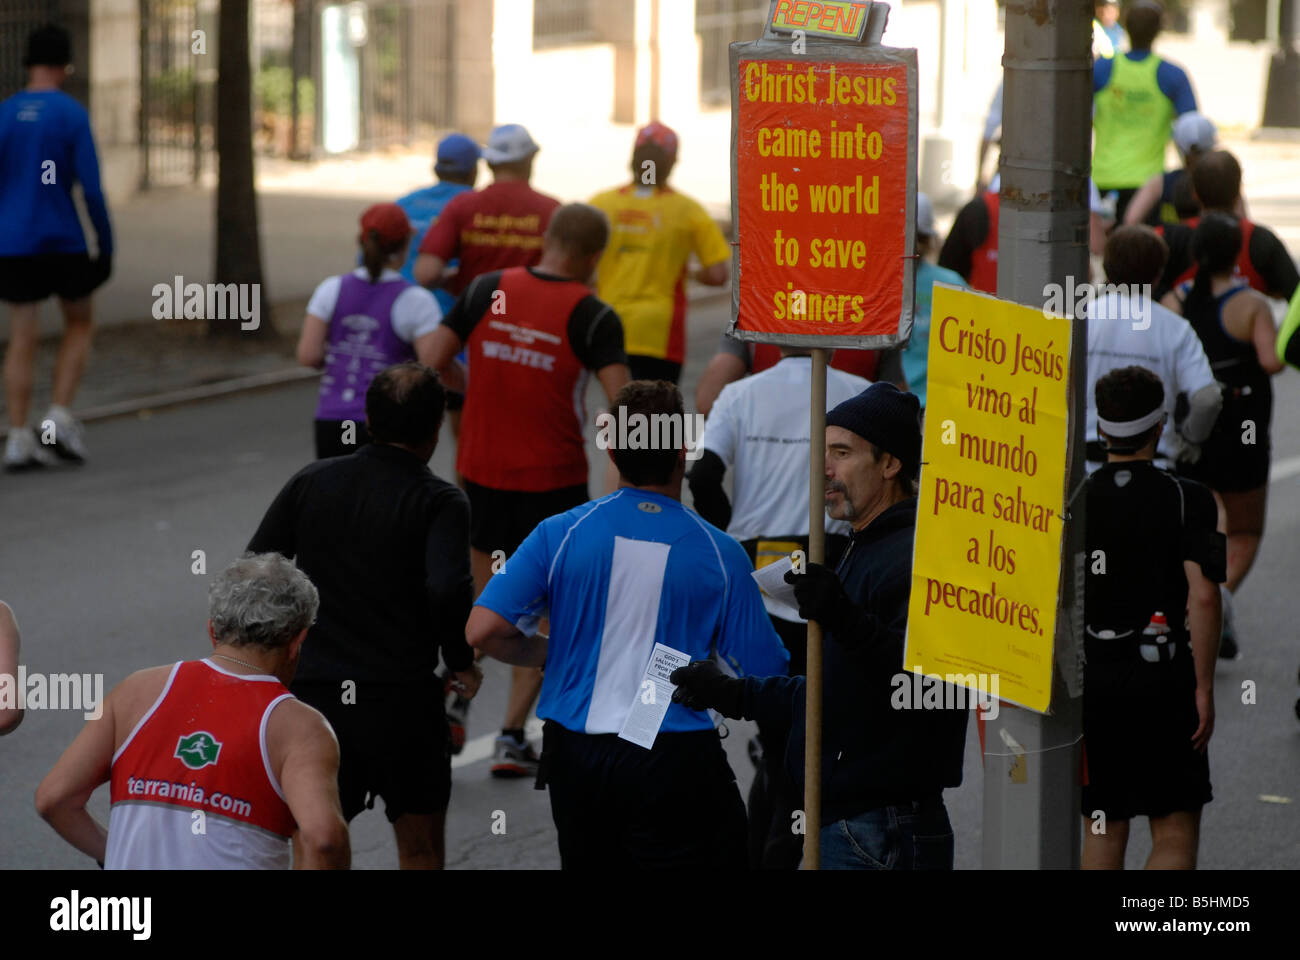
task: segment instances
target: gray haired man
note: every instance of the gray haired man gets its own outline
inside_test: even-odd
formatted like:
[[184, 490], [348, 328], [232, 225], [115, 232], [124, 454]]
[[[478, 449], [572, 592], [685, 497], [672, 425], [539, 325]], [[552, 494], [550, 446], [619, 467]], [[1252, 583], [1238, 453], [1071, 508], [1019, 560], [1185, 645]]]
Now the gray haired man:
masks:
[[[40, 784], [36, 793], [36, 809], [65, 840], [109, 869], [272, 869], [289, 867], [291, 839], [295, 868], [347, 868], [351, 849], [338, 793], [339, 748], [332, 730], [320, 713], [295, 699], [287, 689], [320, 601], [315, 586], [291, 562], [276, 554], [247, 555], [223, 570], [210, 587], [208, 631], [213, 650], [211, 657], [153, 667], [132, 674], [110, 692], [97, 719], [91, 719]], [[111, 810], [107, 831], [84, 808], [94, 789], [109, 781]]]

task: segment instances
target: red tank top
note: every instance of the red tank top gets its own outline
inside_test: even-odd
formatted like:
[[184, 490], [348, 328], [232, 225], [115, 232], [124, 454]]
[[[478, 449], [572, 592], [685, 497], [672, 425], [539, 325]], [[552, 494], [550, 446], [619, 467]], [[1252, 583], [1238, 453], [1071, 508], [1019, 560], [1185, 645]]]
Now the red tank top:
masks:
[[[879, 350], [861, 350], [845, 348], [836, 348], [829, 363], [833, 368], [871, 380], [875, 380], [879, 357]], [[757, 373], [776, 365], [781, 359], [779, 347], [773, 344], [753, 343], [751, 347], [751, 373]]]
[[140, 803], [179, 807], [250, 824], [288, 839], [297, 827], [278, 783], [273, 778], [265, 742], [266, 726], [273, 708], [292, 694], [274, 677], [240, 676], [226, 673], [203, 661], [178, 662], [161, 696], [114, 755], [111, 770], [111, 804]]
[[[497, 288], [501, 293], [474, 327], [467, 344], [469, 376], [458, 449], [457, 470], [470, 482], [500, 490], [539, 492], [588, 483], [588, 470], [583, 437], [587, 372], [568, 342], [568, 324], [575, 306], [592, 291], [581, 282], [543, 279], [533, 276], [525, 267], [503, 270]], [[492, 312], [500, 302], [502, 313]]]
[[967, 280], [973, 289], [996, 295], [997, 287], [999, 213], [1000, 208], [998, 192], [986, 191], [983, 195], [989, 221], [989, 229], [984, 241], [972, 251], [970, 275]]
[[[1254, 224], [1245, 218], [1240, 218], [1238, 222], [1242, 233], [1242, 242], [1237, 261], [1236, 272], [1249, 283], [1251, 287], [1267, 295], [1269, 293], [1268, 286], [1263, 277], [1259, 274], [1250, 258], [1249, 250]], [[1175, 285], [1194, 280], [1197, 268], [1194, 262], [1175, 280]], [[1187, 226], [1194, 230], [1199, 223], [1200, 217], [1192, 217], [1182, 222]], [[1158, 231], [1163, 235], [1163, 230]]]

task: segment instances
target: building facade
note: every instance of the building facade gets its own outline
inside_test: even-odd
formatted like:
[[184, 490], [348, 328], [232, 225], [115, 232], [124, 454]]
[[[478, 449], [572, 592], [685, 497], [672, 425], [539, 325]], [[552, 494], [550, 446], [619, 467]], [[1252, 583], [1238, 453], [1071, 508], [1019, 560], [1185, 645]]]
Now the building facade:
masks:
[[[544, 144], [585, 139], [600, 147], [632, 126], [657, 117], [691, 135], [685, 163], [729, 154], [728, 43], [760, 35], [769, 0], [381, 0], [341, 3], [322, 0], [251, 0], [255, 144], [261, 154], [297, 158], [429, 143], [443, 130], [460, 129], [482, 139], [497, 122], [526, 122]], [[33, 26], [52, 19], [72, 29], [78, 69], [68, 89], [91, 108], [110, 195], [199, 180], [214, 169], [217, 0], [3, 0], [0, 10], [0, 91], [5, 96], [22, 84], [22, 41]], [[988, 105], [1001, 75], [1002, 11], [998, 0], [894, 0], [884, 42], [919, 49], [922, 184], [937, 194], [966, 191], [975, 178], [975, 151]], [[1203, 109], [1224, 129], [1251, 129], [1260, 122], [1269, 60], [1278, 45], [1282, 0], [1176, 0], [1156, 50], [1188, 68]], [[717, 162], [696, 173], [726, 197], [727, 164]]]

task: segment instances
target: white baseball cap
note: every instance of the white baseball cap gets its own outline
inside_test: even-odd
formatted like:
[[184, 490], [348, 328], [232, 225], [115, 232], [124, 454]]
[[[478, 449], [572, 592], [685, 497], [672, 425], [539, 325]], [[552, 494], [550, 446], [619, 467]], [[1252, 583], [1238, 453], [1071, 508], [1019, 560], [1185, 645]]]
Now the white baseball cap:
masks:
[[1195, 149], [1201, 152], [1206, 152], [1213, 149], [1217, 140], [1217, 131], [1213, 122], [1203, 114], [1194, 111], [1180, 115], [1173, 123], [1172, 134], [1175, 144], [1181, 153], [1186, 154]]
[[483, 159], [489, 164], [502, 164], [518, 162], [528, 158], [540, 149], [524, 126], [517, 124], [507, 124], [494, 128], [482, 153]]
[[935, 232], [934, 217], [932, 203], [930, 199], [926, 194], [918, 192], [916, 204], [916, 233], [920, 235], [933, 236]]

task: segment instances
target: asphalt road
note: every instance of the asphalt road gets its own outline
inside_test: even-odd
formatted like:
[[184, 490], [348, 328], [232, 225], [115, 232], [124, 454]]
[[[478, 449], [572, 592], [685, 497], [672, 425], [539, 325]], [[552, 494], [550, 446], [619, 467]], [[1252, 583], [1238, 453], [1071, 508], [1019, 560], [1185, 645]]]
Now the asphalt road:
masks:
[[[22, 659], [29, 671], [103, 673], [107, 688], [140, 667], [203, 655], [209, 649], [204, 630], [208, 576], [192, 574], [193, 551], [204, 550], [209, 574], [240, 554], [273, 494], [310, 456], [314, 384], [299, 385], [92, 425], [86, 435], [94, 458], [88, 466], [33, 476], [0, 476], [0, 596], [15, 608], [23, 634]], [[1200, 863], [1207, 868], [1300, 867], [1300, 726], [1293, 715], [1300, 650], [1295, 638], [1295, 573], [1300, 570], [1300, 427], [1286, 415], [1300, 406], [1300, 378], [1289, 372], [1278, 379], [1274, 439], [1275, 481], [1271, 493], [1269, 528], [1256, 569], [1239, 595], [1238, 616], [1243, 657], [1218, 670], [1218, 726], [1210, 750], [1215, 799], [1205, 810]], [[488, 661], [486, 682], [470, 714], [470, 748], [456, 769], [448, 824], [448, 866], [455, 868], [550, 868], [559, 866], [547, 797], [528, 782], [491, 780], [486, 755], [501, 720], [508, 681], [507, 667]], [[31, 792], [84, 721], [76, 711], [30, 711], [19, 731], [0, 740], [0, 868], [90, 867], [85, 858], [60, 840], [34, 813]], [[957, 838], [957, 867], [979, 867], [982, 779], [978, 742], [970, 724], [964, 785], [946, 795]], [[380, 869], [397, 865], [392, 835], [380, 809], [364, 813], [352, 823], [354, 866]], [[723, 301], [694, 309], [685, 392], [689, 407], [699, 372], [712, 351], [728, 305]], [[750, 725], [738, 722], [725, 744], [744, 791], [753, 771], [744, 751]], [[1134, 829], [1128, 866], [1139, 867], [1150, 847], [1143, 828]], [[107, 789], [102, 787], [91, 800], [92, 813], [107, 819]], [[450, 450], [435, 453], [434, 472], [450, 477]], [[1242, 704], [1244, 682], [1255, 684], [1254, 704]]]

